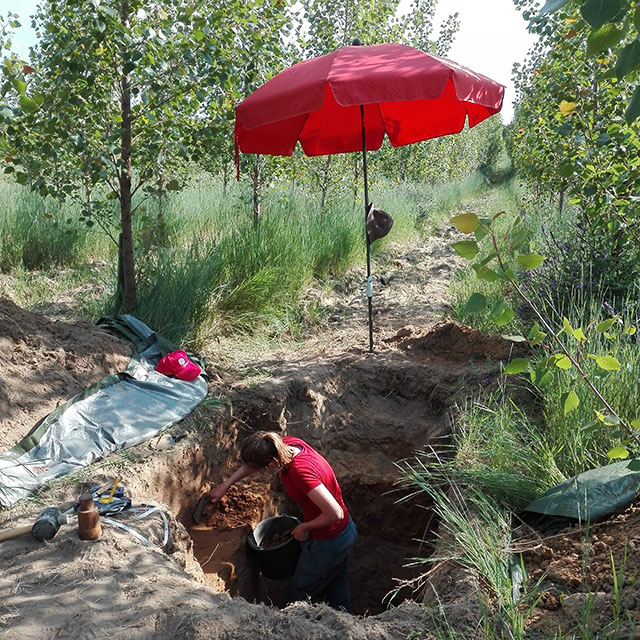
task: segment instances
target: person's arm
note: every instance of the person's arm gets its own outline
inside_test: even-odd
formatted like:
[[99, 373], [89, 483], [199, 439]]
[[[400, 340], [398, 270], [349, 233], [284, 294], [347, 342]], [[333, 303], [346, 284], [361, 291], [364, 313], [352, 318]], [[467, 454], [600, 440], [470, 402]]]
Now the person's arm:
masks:
[[328, 526], [340, 520], [344, 517], [344, 512], [342, 508], [324, 484], [320, 484], [306, 494], [322, 512], [312, 520], [303, 523], [294, 528], [291, 535], [298, 541], [303, 541], [309, 538], [310, 530]]
[[258, 469], [249, 467], [247, 465], [243, 464], [227, 479], [209, 491], [210, 502], [214, 504], [218, 502], [226, 493], [231, 486], [240, 480], [258, 471]]

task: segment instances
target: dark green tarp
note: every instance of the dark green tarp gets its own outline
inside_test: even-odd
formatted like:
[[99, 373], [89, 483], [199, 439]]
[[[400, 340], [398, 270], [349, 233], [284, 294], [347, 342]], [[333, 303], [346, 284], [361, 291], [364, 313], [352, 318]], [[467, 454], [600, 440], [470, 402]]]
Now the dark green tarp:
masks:
[[526, 506], [525, 511], [576, 519], [582, 521], [596, 521], [614, 513], [623, 511], [634, 499], [640, 485], [640, 471], [629, 470], [629, 460], [611, 464], [584, 472], [550, 489]]

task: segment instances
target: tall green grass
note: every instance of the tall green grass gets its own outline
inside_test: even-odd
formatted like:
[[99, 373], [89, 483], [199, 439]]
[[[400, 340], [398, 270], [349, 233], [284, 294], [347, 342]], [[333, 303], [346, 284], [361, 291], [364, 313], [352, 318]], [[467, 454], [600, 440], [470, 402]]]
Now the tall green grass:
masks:
[[[602, 274], [596, 280], [591, 263], [572, 266], [567, 264], [569, 258], [575, 259], [578, 254], [572, 254], [550, 262], [551, 269], [538, 280], [522, 278], [522, 284], [537, 308], [556, 330], [569, 349], [582, 359], [582, 363], [596, 387], [625, 420], [633, 421], [638, 404], [637, 377], [640, 372], [640, 358], [636, 336], [620, 336], [614, 339], [594, 332], [597, 323], [610, 317], [614, 311], [612, 302], [625, 325], [634, 325], [638, 319], [637, 304], [631, 295], [625, 300], [614, 299], [608, 279]], [[536, 390], [547, 439], [561, 473], [567, 477], [608, 462], [606, 453], [616, 442], [615, 428], [591, 431], [583, 429], [603, 407], [587, 385], [577, 380], [575, 370], [564, 371], [556, 369], [552, 382], [542, 390]], [[454, 311], [460, 320], [487, 332], [527, 335], [536, 318], [529, 307], [498, 281], [491, 283], [476, 278], [472, 269], [461, 271], [456, 283]], [[532, 204], [526, 197], [526, 191], [513, 182], [506, 189], [493, 192], [482, 214], [487, 217], [497, 211], [518, 212], [523, 215], [530, 239], [529, 246], [521, 251], [541, 252], [550, 241], [559, 242], [561, 238], [568, 238], [575, 229], [576, 211], [565, 211], [560, 215], [554, 203], [542, 201]], [[509, 327], [498, 327], [491, 319], [488, 311], [477, 314], [465, 313], [464, 306], [471, 293], [477, 291], [483, 293], [491, 303], [506, 299], [519, 314]], [[613, 355], [624, 364], [620, 371], [608, 372], [601, 370], [584, 355]], [[578, 350], [578, 342], [560, 333], [565, 316], [573, 327], [582, 327], [590, 339]], [[581, 401], [578, 409], [564, 416], [562, 408], [562, 396], [569, 390], [575, 391]], [[543, 363], [550, 353], [542, 347], [532, 350], [534, 366]], [[554, 285], [560, 283], [565, 287], [565, 297], [553, 297]], [[567, 282], [563, 280], [569, 274], [584, 274], [584, 278]], [[548, 337], [546, 341], [552, 353], [559, 350]], [[560, 255], [564, 245], [558, 245]]]
[[0, 181], [0, 271], [7, 272], [14, 268], [22, 267], [26, 269], [49, 269], [54, 267], [79, 265], [88, 258], [91, 248], [89, 238], [91, 234], [89, 229], [78, 222], [78, 214], [76, 208], [62, 207], [58, 202], [51, 200], [44, 200], [24, 187]]
[[[306, 290], [314, 281], [323, 282], [365, 262], [364, 208], [349, 197], [335, 198], [322, 210], [316, 197], [311, 197], [303, 191], [282, 185], [270, 191], [262, 202], [262, 212], [258, 226], [254, 228], [247, 185], [231, 184], [224, 191], [221, 184], [211, 180], [198, 181], [170, 199], [162, 216], [162, 225], [169, 229], [174, 247], [156, 247], [145, 253], [140, 262], [139, 301], [134, 313], [176, 342], [188, 341], [201, 344], [216, 334], [266, 329], [274, 335], [297, 333], [297, 324], [304, 321], [301, 304]], [[390, 212], [395, 223], [390, 234], [372, 246], [373, 260], [393, 242], [405, 242], [417, 237], [426, 215], [434, 220], [463, 195], [485, 187], [486, 181], [478, 175], [458, 186], [440, 186], [414, 185], [394, 188], [378, 185], [371, 194], [376, 206]], [[425, 203], [430, 203], [426, 214]]]
[[290, 312], [313, 279], [323, 279], [342, 272], [356, 262], [364, 246], [361, 219], [350, 210], [337, 207], [323, 212], [305, 210], [295, 199], [277, 200], [266, 207], [257, 227], [248, 218], [232, 220], [228, 218], [211, 219], [209, 224], [199, 218], [199, 236], [178, 249], [161, 249], [143, 262], [135, 313], [170, 338], [176, 340], [191, 339], [201, 343], [216, 333], [237, 331], [250, 332], [262, 326], [282, 329], [282, 319], [290, 316]]
[[[303, 302], [306, 290], [314, 282], [324, 283], [353, 267], [364, 265], [366, 253], [363, 204], [354, 201], [351, 193], [335, 194], [321, 210], [318, 195], [288, 184], [273, 184], [264, 191], [259, 225], [254, 227], [249, 183], [223, 182], [195, 172], [183, 191], [134, 202], [134, 232], [138, 278], [138, 305], [131, 312], [176, 342], [196, 345], [219, 333], [244, 332], [266, 329], [273, 334], [296, 334], [300, 325], [310, 320], [310, 307]], [[118, 311], [114, 298], [116, 257], [113, 243], [106, 235], [79, 222], [75, 206], [45, 201], [20, 186], [0, 183], [0, 234], [3, 240], [0, 252], [0, 267], [15, 274], [18, 288], [32, 293], [23, 299], [37, 306], [39, 296], [45, 299], [48, 291], [37, 286], [39, 271], [69, 269], [80, 272], [87, 262], [101, 261], [101, 278], [108, 280], [102, 302], [91, 306], [97, 315]], [[371, 185], [370, 199], [395, 219], [391, 233], [371, 246], [373, 264], [390, 245], [409, 241], [428, 228], [433, 229], [460, 200], [487, 187], [486, 178], [476, 174], [459, 184], [434, 186], [425, 184], [400, 185], [376, 182]]]

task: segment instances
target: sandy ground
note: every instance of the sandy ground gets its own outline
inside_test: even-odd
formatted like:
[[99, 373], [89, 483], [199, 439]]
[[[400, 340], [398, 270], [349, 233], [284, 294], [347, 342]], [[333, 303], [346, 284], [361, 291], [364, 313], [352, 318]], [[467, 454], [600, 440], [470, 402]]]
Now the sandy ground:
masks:
[[[131, 512], [113, 517], [148, 540], [147, 545], [130, 533], [106, 524], [98, 541], [80, 541], [74, 523], [64, 525], [52, 541], [40, 544], [28, 534], [0, 543], [0, 637], [31, 638], [361, 638], [433, 638], [433, 620], [411, 591], [401, 588], [390, 602], [390, 594], [424, 570], [407, 565], [409, 559], [430, 554], [435, 528], [427, 504], [416, 499], [399, 503], [397, 462], [432, 444], [447, 441], [454, 404], [495, 384], [500, 360], [510, 357], [510, 344], [447, 321], [448, 283], [459, 263], [448, 246], [454, 237], [444, 232], [420, 245], [403, 249], [391, 247], [375, 272], [375, 353], [369, 354], [365, 299], [360, 293], [364, 273], [352, 272], [331, 291], [310, 291], [309, 302], [321, 307], [328, 321], [302, 342], [290, 342], [268, 350], [262, 345], [221, 339], [204, 350], [209, 361], [210, 393], [203, 403], [171, 432], [187, 436], [166, 450], [160, 438], [113, 456], [0, 515], [0, 530], [29, 524], [44, 506], [69, 507], [85, 489], [120, 476], [134, 505], [157, 505], [167, 516], [166, 530], [159, 512], [138, 521]], [[281, 609], [283, 582], [260, 577], [246, 553], [245, 539], [257, 522], [273, 514], [294, 511], [276, 477], [265, 474], [234, 486], [217, 509], [206, 507], [200, 522], [193, 522], [194, 509], [204, 491], [225, 477], [237, 462], [237, 443], [254, 429], [276, 430], [305, 438], [332, 462], [360, 534], [350, 569], [355, 616], [335, 612], [325, 606], [297, 603]], [[22, 438], [37, 421], [86, 385], [125, 368], [131, 347], [97, 326], [29, 312], [4, 299], [0, 301], [0, 445], [5, 449]], [[547, 540], [534, 533], [519, 541], [534, 576], [559, 566], [532, 617], [531, 629], [542, 630], [570, 624], [579, 608], [580, 562], [568, 563], [582, 543], [579, 533], [569, 530]], [[447, 596], [455, 625], [470, 636], [482, 618], [475, 594], [481, 586], [473, 576], [445, 567], [433, 574], [432, 585]], [[626, 514], [594, 537], [590, 585], [598, 595], [598, 612], [610, 606], [611, 588], [605, 588], [610, 549], [620, 549], [629, 532]], [[573, 599], [558, 596], [565, 572]], [[637, 559], [630, 555], [628, 567], [637, 566]]]

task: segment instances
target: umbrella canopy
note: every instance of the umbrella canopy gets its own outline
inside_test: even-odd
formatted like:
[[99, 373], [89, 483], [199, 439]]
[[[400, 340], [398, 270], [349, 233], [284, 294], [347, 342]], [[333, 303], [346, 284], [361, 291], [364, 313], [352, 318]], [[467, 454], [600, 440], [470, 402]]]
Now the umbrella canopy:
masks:
[[[366, 151], [380, 149], [386, 133], [392, 146], [397, 147], [462, 131], [466, 120], [471, 128], [501, 110], [504, 94], [503, 86], [452, 61], [399, 44], [382, 44], [369, 46], [346, 46], [326, 55], [300, 62], [274, 76], [236, 107], [235, 136], [236, 165], [239, 170], [239, 152], [291, 156], [298, 140], [305, 154], [311, 156], [363, 151], [365, 231], [369, 212]], [[373, 352], [372, 282], [370, 260], [370, 239], [367, 235], [367, 290], [369, 313], [369, 348]]]
[[383, 44], [368, 46], [347, 46], [323, 56], [300, 62], [276, 75], [236, 107], [235, 139], [237, 148], [242, 152], [290, 156], [298, 140], [307, 156], [361, 151], [362, 141], [360, 105], [364, 106], [366, 150], [379, 150], [386, 132], [392, 146], [396, 147], [461, 131], [467, 118], [470, 128], [501, 110], [504, 92], [503, 86], [452, 61], [399, 44]]

